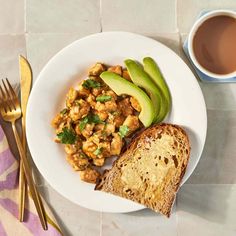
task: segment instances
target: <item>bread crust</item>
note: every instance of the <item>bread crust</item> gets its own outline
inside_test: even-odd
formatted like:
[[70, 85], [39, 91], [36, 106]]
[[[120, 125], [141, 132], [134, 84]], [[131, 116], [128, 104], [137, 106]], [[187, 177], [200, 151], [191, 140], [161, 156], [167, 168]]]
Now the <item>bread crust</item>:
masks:
[[[103, 191], [117, 195], [142, 204], [155, 211], [163, 214], [168, 217], [170, 216], [173, 203], [183, 177], [189, 160], [190, 152], [190, 145], [188, 137], [184, 129], [177, 125], [163, 123], [161, 124], [156, 124], [141, 132], [134, 138], [126, 149], [118, 159], [113, 164], [111, 170], [105, 170], [103, 174], [95, 186], [95, 190]], [[132, 166], [132, 168], [136, 168], [138, 159], [142, 160], [143, 159], [148, 160], [147, 169], [151, 169], [150, 173], [144, 175], [140, 174], [134, 178], [140, 178], [146, 180], [146, 182], [139, 180], [141, 188], [132, 188], [132, 186], [127, 189], [127, 186], [122, 179], [128, 170], [132, 173], [131, 169], [125, 169], [124, 164]], [[154, 175], [158, 176], [157, 171], [161, 171], [159, 166], [163, 165], [163, 160], [168, 163], [162, 168], [163, 170], [171, 173], [168, 178], [168, 174], [164, 175], [164, 180], [155, 186], [155, 181], [154, 183], [148, 180], [150, 176]], [[175, 155], [169, 155], [168, 158], [159, 154], [163, 152], [164, 148], [159, 144], [166, 139], [169, 139], [178, 145], [175, 147], [169, 142], [165, 142], [166, 147], [172, 147], [172, 151]], [[152, 161], [159, 155], [159, 159], [156, 163], [157, 168], [156, 173], [150, 165], [149, 160]], [[127, 184], [131, 179], [132, 176], [126, 179]], [[153, 152], [152, 149], [158, 147], [160, 148]], [[137, 160], [136, 151], [140, 156]], [[147, 192], [143, 191], [144, 188]], [[178, 155], [175, 153], [181, 153]], [[153, 188], [149, 187], [153, 185]]]

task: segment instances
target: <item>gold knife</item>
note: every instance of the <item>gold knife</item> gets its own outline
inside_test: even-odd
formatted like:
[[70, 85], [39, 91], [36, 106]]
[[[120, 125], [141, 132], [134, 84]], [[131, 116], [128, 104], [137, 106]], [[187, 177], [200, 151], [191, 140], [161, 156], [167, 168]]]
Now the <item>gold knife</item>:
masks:
[[[25, 125], [26, 117], [26, 110], [32, 82], [32, 71], [27, 59], [20, 55], [19, 58], [20, 74], [21, 96], [22, 121], [22, 144], [25, 153], [27, 152], [26, 139]], [[22, 161], [20, 161], [20, 170], [19, 183], [20, 195], [19, 216], [19, 221], [23, 221], [24, 217], [25, 199], [26, 194], [27, 190], [26, 185], [26, 179], [24, 174], [24, 170]], [[39, 216], [41, 221], [44, 229], [45, 230], [47, 229], [47, 225], [46, 216], [42, 202], [40, 196], [38, 192], [36, 192], [40, 201], [41, 212], [44, 214], [40, 215]]]
[[[29, 65], [27, 61], [24, 57], [20, 55], [19, 57], [20, 77], [21, 95], [21, 99], [22, 119], [22, 145], [24, 149], [25, 153], [26, 151], [26, 141], [25, 124], [26, 110], [28, 99], [30, 93], [32, 80], [32, 72]], [[19, 209], [19, 220], [22, 222], [24, 219], [25, 199], [27, 187], [26, 189], [26, 181], [23, 168], [23, 164], [21, 160], [20, 162], [19, 185], [19, 196], [20, 200]]]

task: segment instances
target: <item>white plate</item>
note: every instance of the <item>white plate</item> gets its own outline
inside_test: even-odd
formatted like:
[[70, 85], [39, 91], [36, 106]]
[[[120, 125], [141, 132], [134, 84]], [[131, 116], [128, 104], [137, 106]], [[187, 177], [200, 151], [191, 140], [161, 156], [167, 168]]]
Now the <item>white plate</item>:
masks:
[[192, 173], [198, 162], [204, 146], [207, 126], [207, 120], [205, 102], [200, 88], [193, 74], [183, 61], [171, 50], [159, 42], [143, 36], [131, 33], [123, 32], [106, 32], [89, 36], [74, 42], [59, 52], [51, 59], [40, 73], [31, 93], [28, 105], [27, 114], [27, 137], [30, 150], [34, 161], [40, 172], [52, 187], [65, 197], [77, 204], [90, 209], [107, 212], [126, 212], [135, 211], [144, 208], [144, 207], [131, 201], [98, 191], [94, 191], [94, 185], [85, 183], [80, 181], [79, 174], [73, 171], [70, 165], [66, 162], [63, 147], [53, 142], [54, 132], [50, 125], [51, 120], [58, 111], [63, 107], [66, 94], [70, 86], [75, 86], [78, 82], [86, 77], [86, 72], [89, 67], [98, 61], [110, 64], [118, 64], [123, 65], [124, 58], [132, 58], [141, 62], [144, 56], [151, 56], [158, 63], [171, 91], [172, 99], [172, 108], [170, 116], [166, 120], [166, 122], [182, 125], [186, 130], [190, 137], [191, 147], [191, 157], [184, 177], [182, 183], [186, 181]]

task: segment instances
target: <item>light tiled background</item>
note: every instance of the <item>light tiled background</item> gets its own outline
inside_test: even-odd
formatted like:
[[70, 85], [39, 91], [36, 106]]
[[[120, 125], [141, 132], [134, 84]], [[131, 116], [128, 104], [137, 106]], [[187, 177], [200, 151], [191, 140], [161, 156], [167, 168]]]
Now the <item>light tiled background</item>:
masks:
[[[125, 214], [109, 214], [91, 211], [77, 206], [65, 199], [52, 189], [40, 175], [36, 172], [38, 184], [41, 192], [52, 208], [66, 236], [84, 236], [140, 236], [189, 236], [201, 235], [212, 236], [236, 236], [236, 167], [235, 163], [236, 153], [235, 145], [236, 135], [236, 84], [207, 84], [199, 82], [206, 101], [208, 117], [208, 132], [205, 147], [200, 161], [196, 169], [186, 184], [180, 189], [172, 215], [169, 220], [148, 210]], [[146, 35], [160, 41], [168, 46], [185, 59], [181, 50], [181, 46], [199, 12], [204, 9], [236, 9], [236, 0], [230, 0], [125, 0], [70, 0], [64, 1], [60, 0], [40, 0], [0, 0], [0, 77], [7, 77], [15, 84], [19, 83], [18, 64], [18, 55], [22, 54], [27, 56], [32, 66], [35, 80], [41, 69], [56, 52], [73, 41], [89, 34], [105, 31], [118, 30], [130, 31]], [[5, 124], [3, 129], [7, 130]]]

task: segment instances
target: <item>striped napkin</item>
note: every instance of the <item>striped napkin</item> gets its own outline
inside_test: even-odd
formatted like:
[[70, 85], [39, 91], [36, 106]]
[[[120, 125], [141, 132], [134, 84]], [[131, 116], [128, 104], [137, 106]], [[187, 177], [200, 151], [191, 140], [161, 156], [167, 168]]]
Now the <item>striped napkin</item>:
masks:
[[49, 208], [44, 202], [45, 209], [47, 213], [48, 230], [46, 231], [43, 230], [38, 216], [32, 199], [29, 196], [28, 202], [26, 202], [25, 217], [25, 222], [19, 222], [18, 219], [18, 184], [19, 164], [10, 151], [8, 143], [5, 135], [1, 126], [0, 127], [0, 236], [14, 236], [18, 235], [23, 236], [28, 236], [32, 235], [37, 236], [61, 236], [62, 233], [54, 218], [52, 213]]

